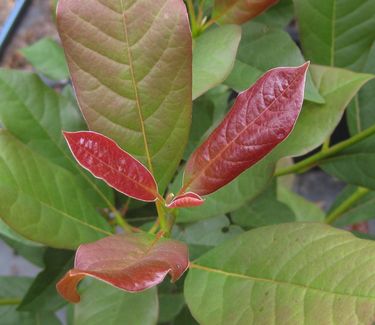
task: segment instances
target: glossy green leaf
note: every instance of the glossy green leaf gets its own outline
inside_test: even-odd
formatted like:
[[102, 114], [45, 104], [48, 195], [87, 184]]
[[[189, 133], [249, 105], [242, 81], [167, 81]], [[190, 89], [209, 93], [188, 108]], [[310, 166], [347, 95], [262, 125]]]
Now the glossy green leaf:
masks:
[[295, 221], [296, 218], [293, 211], [288, 206], [277, 199], [276, 186], [276, 181], [273, 181], [262, 193], [239, 209], [231, 213], [231, 216], [234, 223], [248, 229], [253, 228], [276, 224], [291, 222]]
[[195, 99], [207, 91], [223, 82], [229, 75], [233, 67], [241, 37], [241, 28], [236, 25], [227, 25], [209, 30], [196, 39], [194, 40], [193, 61], [193, 99]]
[[[340, 226], [345, 226], [361, 222], [370, 220], [375, 218], [375, 191], [370, 191], [369, 193], [356, 202], [344, 213], [340, 217], [335, 223], [335, 225]], [[348, 198], [358, 189], [356, 186], [348, 185], [336, 199], [328, 212], [328, 214], [341, 204]]]
[[63, 250], [59, 250], [48, 248], [44, 255], [44, 263], [45, 267], [43, 271], [39, 273], [25, 295], [18, 309], [21, 311], [30, 311], [34, 312], [41, 311], [54, 311], [59, 309], [66, 303], [58, 294], [56, 290], [56, 285], [58, 281], [73, 265], [74, 253], [71, 251]]
[[21, 236], [16, 232], [9, 227], [1, 218], [0, 221], [0, 235], [4, 236], [16, 242], [18, 242], [24, 245], [39, 247], [41, 246], [41, 245], [35, 242], [29, 240]]
[[[274, 172], [274, 163], [266, 158], [254, 166], [243, 173], [238, 177], [221, 189], [205, 198], [205, 203], [198, 207], [180, 209], [178, 215], [177, 222], [186, 223], [206, 219], [224, 214], [238, 209], [244, 204], [261, 193], [268, 184]], [[181, 185], [182, 173], [175, 179], [172, 189], [178, 189]]]
[[[303, 64], [305, 61], [298, 47], [287, 33], [281, 29], [271, 28], [263, 24], [250, 22], [242, 26], [242, 38], [233, 70], [225, 82], [225, 84], [233, 88], [237, 91], [242, 91], [248, 88], [266, 71], [272, 68], [283, 66], [295, 66]], [[308, 73], [306, 83], [305, 99], [322, 104], [324, 100], [318, 91], [313, 82], [310, 74]]]
[[277, 196], [279, 201], [287, 205], [293, 211], [297, 221], [306, 222], [323, 222], [325, 218], [325, 214], [321, 208], [317, 205], [307, 200], [300, 195], [284, 187], [279, 185], [277, 189]]
[[28, 47], [22, 49], [21, 52], [26, 58], [34, 67], [36, 71], [44, 75], [48, 78], [52, 80], [58, 80], [56, 81], [67, 79], [69, 78], [69, 73], [65, 58], [63, 49], [61, 47], [57, 42], [52, 39], [48, 38], [44, 38]]
[[260, 228], [248, 232], [235, 238], [214, 249], [200, 258], [192, 265], [185, 283], [185, 297], [194, 317], [203, 325], [238, 324], [286, 324], [290, 325], [309, 324], [370, 324], [375, 318], [375, 290], [374, 285], [375, 272], [375, 242], [358, 239], [350, 233], [321, 224], [307, 223], [293, 223]]
[[144, 163], [154, 174], [159, 186], [159, 190], [163, 192], [176, 170], [184, 151], [188, 136], [191, 118], [192, 50], [192, 42], [187, 13], [183, 1], [167, 0], [158, 1], [140, 0], [125, 1], [121, 0], [102, 1], [90, 0], [84, 2], [73, 0], [60, 0], [58, 7], [58, 28], [66, 54], [71, 75], [81, 109], [90, 128], [111, 138], [125, 150]]
[[52, 162], [65, 168], [76, 175], [82, 184], [82, 187], [91, 195], [93, 204], [103, 207], [108, 206], [108, 202], [112, 200], [113, 194], [104, 183], [93, 178], [84, 172], [78, 165], [70, 153], [62, 134], [62, 130], [69, 131], [73, 131], [85, 129], [85, 125], [81, 115], [72, 101], [61, 96], [47, 86], [34, 74], [17, 71], [0, 69], [0, 120], [6, 129], [35, 152], [42, 155]]
[[312, 60], [312, 63], [332, 66], [343, 67], [353, 70], [362, 71], [362, 68], [366, 61], [370, 50], [375, 38], [375, 2], [372, 0], [294, 0], [295, 6], [303, 48], [307, 59]]
[[74, 325], [100, 325], [107, 324], [152, 325], [156, 324], [158, 316], [158, 302], [156, 289], [154, 288], [141, 293], [127, 293], [102, 282], [94, 281], [82, 290], [82, 302], [75, 306], [74, 317]]
[[314, 81], [325, 100], [325, 104], [319, 105], [312, 103], [305, 103], [294, 130], [291, 134], [272, 154], [279, 157], [292, 156], [297, 156], [305, 154], [316, 148], [324, 142], [326, 138], [330, 136], [343, 116], [346, 106], [361, 87], [369, 80], [373, 77], [372, 75], [356, 73], [342, 69], [312, 65], [311, 70]]
[[87, 195], [80, 189], [80, 185], [75, 178], [65, 169], [52, 163], [29, 149], [6, 131], [0, 131], [0, 217], [13, 229], [26, 238], [57, 248], [66, 248], [73, 249], [82, 243], [93, 241], [109, 234], [109, 226], [90, 203]]
[[32, 278], [20, 277], [0, 277], [0, 317], [2, 325], [41, 325], [39, 324], [57, 325], [61, 324], [54, 314], [43, 312], [32, 313], [26, 312], [20, 312], [16, 310], [17, 304], [22, 298], [32, 281]]
[[375, 171], [373, 167], [375, 164], [375, 135], [372, 136], [356, 144], [349, 147], [333, 157], [322, 161], [320, 165], [326, 172], [350, 184], [364, 187], [372, 189], [375, 189]]
[[273, 27], [284, 29], [292, 20], [294, 16], [293, 0], [279, 0], [277, 4], [273, 6], [261, 15], [255, 18], [252, 22], [262, 23], [268, 26]]

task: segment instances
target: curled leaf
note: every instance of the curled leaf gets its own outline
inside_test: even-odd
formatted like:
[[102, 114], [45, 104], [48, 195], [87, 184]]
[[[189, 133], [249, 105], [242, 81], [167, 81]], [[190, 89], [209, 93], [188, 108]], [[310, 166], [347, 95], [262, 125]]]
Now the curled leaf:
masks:
[[83, 131], [79, 132], [63, 132], [72, 153], [81, 166], [88, 170], [96, 177], [103, 180], [109, 185], [124, 194], [139, 200], [150, 202], [156, 200], [158, 196], [158, 192], [157, 185], [154, 178], [148, 169], [132, 156], [123, 150], [112, 140], [98, 133], [89, 131]]
[[295, 124], [303, 103], [306, 74], [309, 64], [308, 62], [299, 67], [285, 67], [273, 69], [264, 74], [253, 86], [239, 95], [236, 100], [232, 109], [222, 122], [207, 139], [192, 155], [188, 161], [185, 170], [183, 186], [181, 192], [190, 191], [200, 195], [206, 195], [214, 192], [231, 181], [240, 174], [260, 160], [289, 135]]
[[77, 291], [77, 285], [86, 275], [108, 283], [117, 288], [130, 292], [138, 292], [152, 287], [162, 282], [169, 273], [173, 282], [177, 281], [187, 269], [189, 264], [188, 255], [188, 249], [186, 245], [180, 242], [169, 239], [159, 238], [146, 234], [128, 234], [126, 235], [118, 235], [107, 237], [96, 242], [80, 246], [76, 253], [75, 264], [73, 269], [69, 271], [57, 285], [58, 292], [67, 300], [71, 302], [76, 303], [81, 300]]
[[181, 208], [194, 207], [202, 205], [205, 201], [197, 194], [192, 192], [188, 192], [181, 195], [179, 195], [173, 198], [173, 199], [170, 203], [166, 205], [169, 208]]

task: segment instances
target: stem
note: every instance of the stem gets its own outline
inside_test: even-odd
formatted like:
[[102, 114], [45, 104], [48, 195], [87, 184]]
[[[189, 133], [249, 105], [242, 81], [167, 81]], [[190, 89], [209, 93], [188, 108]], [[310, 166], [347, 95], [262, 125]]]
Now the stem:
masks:
[[156, 202], [156, 206], [158, 215], [158, 221], [160, 225], [160, 227], [163, 232], [167, 232], [168, 230], [168, 223], [166, 217], [165, 210], [163, 204], [163, 200], [162, 202], [159, 198]]
[[190, 19], [192, 32], [193, 36], [196, 35], [197, 29], [197, 23], [195, 13], [194, 5], [192, 1], [193, 0], [187, 0], [187, 7]]
[[322, 151], [324, 152], [327, 151], [329, 149], [330, 145], [330, 137], [328, 137], [324, 142], [322, 148], [321, 152]]
[[326, 223], [328, 224], [332, 224], [338, 219], [346, 212], [348, 211], [351, 206], [357, 202], [363, 197], [371, 191], [368, 188], [358, 187], [356, 191], [336, 208], [330, 213], [328, 215], [326, 218]]
[[20, 298], [3, 298], [5, 299], [0, 299], [0, 306], [11, 305], [19, 305], [22, 301], [22, 299]]
[[298, 163], [278, 171], [275, 173], [275, 177], [287, 175], [293, 173], [297, 173], [306, 171], [311, 168], [318, 164], [322, 160], [331, 157], [349, 147], [367, 138], [375, 133], [375, 125], [374, 125], [344, 141], [337, 144], [331, 147], [327, 151], [322, 151]]
[[131, 226], [124, 220], [122, 216], [119, 212], [120, 211], [114, 210], [116, 211], [112, 211], [114, 214], [115, 219], [117, 224], [121, 227], [127, 232], [132, 232], [132, 226]]

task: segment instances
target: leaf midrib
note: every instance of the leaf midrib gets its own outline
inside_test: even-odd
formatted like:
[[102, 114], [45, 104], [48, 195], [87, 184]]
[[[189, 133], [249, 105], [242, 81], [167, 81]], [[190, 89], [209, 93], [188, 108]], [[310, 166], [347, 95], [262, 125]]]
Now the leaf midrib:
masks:
[[311, 290], [320, 292], [320, 293], [336, 295], [346, 297], [355, 298], [370, 299], [375, 301], [375, 297], [355, 294], [351, 295], [347, 293], [343, 293], [330, 291], [318, 288], [310, 287], [306, 285], [278, 280], [247, 275], [230, 272], [225, 271], [218, 269], [196, 264], [194, 263], [190, 263], [190, 268], [199, 270], [204, 271], [210, 273], [214, 273], [219, 274], [226, 277], [232, 277], [256, 282], [260, 282], [269, 283], [273, 285], [282, 285], [293, 286], [305, 290]]
[[142, 133], [148, 167], [152, 175], [154, 175], [149, 146], [146, 133], [144, 121], [145, 120], [143, 116], [138, 87], [137, 81], [135, 77], [135, 73], [134, 68], [132, 52], [131, 52], [129, 40], [128, 29], [125, 15], [125, 11], [124, 0], [120, 0], [122, 12], [121, 14], [124, 33], [126, 45], [126, 51], [128, 56], [130, 73], [135, 95], [135, 99]]

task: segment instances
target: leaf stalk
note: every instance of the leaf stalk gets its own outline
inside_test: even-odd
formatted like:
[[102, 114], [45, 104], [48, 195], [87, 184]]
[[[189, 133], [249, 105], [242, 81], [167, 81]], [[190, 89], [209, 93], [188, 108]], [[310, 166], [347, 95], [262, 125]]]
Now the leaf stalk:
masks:
[[0, 306], [15, 305], [19, 305], [22, 301], [22, 299], [20, 298], [3, 298], [5, 299], [0, 299]]
[[274, 176], [278, 177], [294, 173], [301, 173], [306, 171], [317, 165], [318, 163], [327, 158], [329, 158], [355, 144], [367, 138], [375, 133], [375, 125], [374, 125], [357, 134], [350, 138], [335, 145], [324, 151], [322, 151], [300, 162], [293, 165], [280, 170], [276, 172]]
[[371, 191], [368, 188], [358, 187], [356, 191], [336, 208], [330, 213], [327, 215], [326, 219], [326, 223], [328, 224], [332, 224], [340, 218], [343, 214], [349, 210], [349, 208], [357, 202], [363, 197]]

